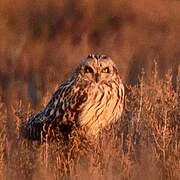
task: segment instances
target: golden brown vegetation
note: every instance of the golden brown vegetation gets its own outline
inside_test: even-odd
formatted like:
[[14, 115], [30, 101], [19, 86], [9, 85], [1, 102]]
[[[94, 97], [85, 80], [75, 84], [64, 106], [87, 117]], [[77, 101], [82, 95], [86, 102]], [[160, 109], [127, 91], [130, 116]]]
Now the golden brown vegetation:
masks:
[[[180, 97], [180, 88], [178, 70], [180, 63], [180, 33], [180, 2], [175, 0], [140, 1], [116, 0], [108, 1], [96, 0], [74, 1], [53, 0], [27, 1], [19, 0], [15, 3], [9, 0], [0, 0], [0, 104], [0, 179], [61, 179], [66, 175], [72, 179], [136, 179], [171, 179], [176, 180], [180, 179]], [[111, 131], [105, 130], [97, 142], [90, 142], [76, 134], [67, 145], [63, 142], [42, 144], [29, 142], [20, 136], [20, 127], [22, 122], [28, 118], [31, 113], [38, 110], [47, 103], [50, 95], [54, 90], [57, 84], [61, 82], [79, 60], [94, 51], [106, 53], [110, 55], [117, 64], [127, 86], [126, 93], [125, 111], [121, 120], [113, 126]], [[145, 73], [138, 79], [143, 67]], [[153, 68], [154, 61], [159, 65]]]

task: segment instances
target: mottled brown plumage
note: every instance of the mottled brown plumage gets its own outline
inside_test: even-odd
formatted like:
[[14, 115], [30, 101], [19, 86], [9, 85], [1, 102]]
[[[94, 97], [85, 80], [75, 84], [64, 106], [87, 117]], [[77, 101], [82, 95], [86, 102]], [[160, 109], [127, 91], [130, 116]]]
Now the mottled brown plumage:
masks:
[[29, 119], [25, 128], [25, 136], [30, 139], [35, 140], [40, 140], [45, 137], [56, 137], [60, 135], [67, 135], [71, 132], [74, 127], [78, 128], [85, 127], [87, 136], [97, 137], [100, 130], [106, 127], [115, 122], [120, 118], [122, 111], [123, 107], [124, 95], [124, 88], [116, 66], [109, 56], [104, 55], [94, 54], [90, 54], [87, 58], [81, 61], [81, 62], [74, 70], [67, 80], [62, 83], [53, 95], [51, 100], [43, 110], [34, 116]]

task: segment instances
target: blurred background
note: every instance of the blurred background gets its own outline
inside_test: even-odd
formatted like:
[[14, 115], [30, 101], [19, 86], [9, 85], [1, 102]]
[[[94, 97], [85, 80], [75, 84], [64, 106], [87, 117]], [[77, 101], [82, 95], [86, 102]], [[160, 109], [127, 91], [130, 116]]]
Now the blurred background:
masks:
[[138, 78], [143, 67], [147, 77], [152, 72], [155, 60], [158, 64], [159, 77], [163, 78], [169, 69], [172, 69], [174, 86], [176, 83], [176, 78], [180, 61], [180, 0], [155, 0], [157, 1], [145, 0], [134, 1], [128, 0], [77, 0], [25, 0], [0, 0], [0, 93], [2, 100], [11, 103], [15, 99], [20, 99], [28, 103], [32, 103], [35, 107], [39, 105], [43, 97], [48, 92], [53, 92], [54, 88], [63, 81], [76, 64], [90, 53], [95, 52], [104, 53], [110, 55], [117, 64], [123, 79], [125, 83], [134, 85], [138, 82]]

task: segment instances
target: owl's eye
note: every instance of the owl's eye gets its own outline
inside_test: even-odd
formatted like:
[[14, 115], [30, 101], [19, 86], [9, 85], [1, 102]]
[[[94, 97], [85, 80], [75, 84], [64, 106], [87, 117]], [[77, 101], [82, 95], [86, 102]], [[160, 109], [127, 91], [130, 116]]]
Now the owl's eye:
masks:
[[89, 66], [85, 66], [84, 71], [86, 73], [94, 73], [93, 69]]
[[102, 73], [110, 73], [110, 69], [107, 67], [103, 69], [102, 68]]

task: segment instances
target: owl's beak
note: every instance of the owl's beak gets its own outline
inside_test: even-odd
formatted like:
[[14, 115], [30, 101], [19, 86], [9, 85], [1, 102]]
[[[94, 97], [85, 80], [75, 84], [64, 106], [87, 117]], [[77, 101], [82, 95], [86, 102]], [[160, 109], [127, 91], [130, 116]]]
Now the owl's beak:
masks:
[[95, 74], [95, 78], [96, 84], [99, 80], [99, 76], [100, 77], [98, 73]]

